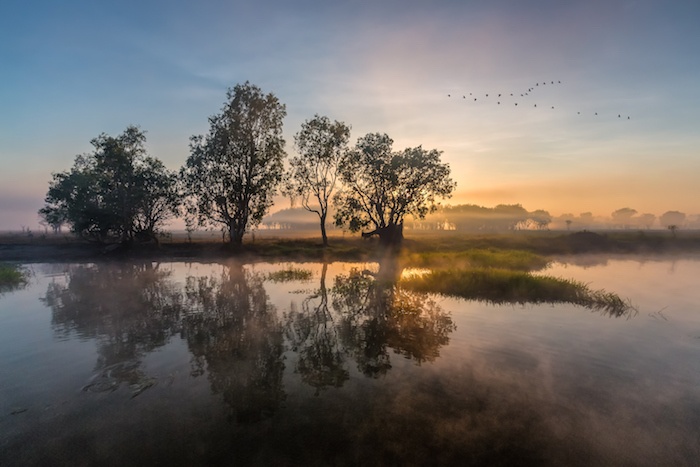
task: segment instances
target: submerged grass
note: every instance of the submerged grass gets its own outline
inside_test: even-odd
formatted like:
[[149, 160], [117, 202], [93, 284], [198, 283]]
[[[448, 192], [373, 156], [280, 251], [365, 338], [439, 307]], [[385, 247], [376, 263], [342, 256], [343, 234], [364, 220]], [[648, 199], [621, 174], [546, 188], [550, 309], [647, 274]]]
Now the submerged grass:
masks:
[[592, 290], [586, 284], [574, 280], [545, 276], [535, 275], [522, 271], [488, 268], [478, 268], [474, 269], [459, 269], [439, 270], [420, 276], [409, 277], [401, 281], [402, 285], [413, 290], [460, 297], [468, 299], [482, 300], [497, 304], [508, 303], [572, 303], [616, 317], [633, 315], [637, 310], [627, 301], [622, 299], [616, 294], [602, 290]]
[[309, 281], [312, 277], [312, 271], [304, 269], [290, 267], [290, 268], [273, 272], [267, 275], [267, 279], [275, 283], [295, 281]]

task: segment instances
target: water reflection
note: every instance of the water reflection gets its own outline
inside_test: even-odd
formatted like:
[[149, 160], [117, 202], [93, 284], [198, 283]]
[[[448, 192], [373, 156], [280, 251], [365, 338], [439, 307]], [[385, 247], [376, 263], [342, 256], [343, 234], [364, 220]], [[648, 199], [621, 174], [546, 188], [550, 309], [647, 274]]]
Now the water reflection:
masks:
[[[346, 264], [304, 265], [314, 272], [317, 290], [300, 292], [298, 283], [266, 283], [274, 265], [204, 264], [109, 264], [60, 266], [32, 282], [20, 305], [3, 299], [0, 367], [0, 465], [117, 465], [140, 464], [196, 465], [694, 465], [698, 457], [699, 357], [696, 279], [700, 262], [678, 262], [681, 274], [667, 280], [666, 264], [615, 262], [596, 270], [570, 266], [561, 276], [602, 284], [635, 297], [643, 296], [646, 309], [668, 308], [668, 319], [607, 320], [566, 305], [528, 307], [527, 313], [471, 301], [443, 298], [438, 305], [427, 296], [401, 289], [400, 268], [392, 261], [353, 269]], [[50, 314], [35, 300], [38, 293], [52, 310]], [[57, 340], [43, 338], [50, 325]]]
[[69, 268], [66, 282], [55, 280], [50, 283], [42, 301], [52, 309], [52, 326], [55, 333], [60, 339], [68, 339], [75, 335], [82, 339], [96, 339], [98, 355], [94, 378], [82, 389], [94, 392], [114, 391], [123, 383], [127, 384], [136, 396], [155, 383], [155, 379], [145, 374], [141, 367], [141, 362], [145, 355], [166, 344], [172, 336], [179, 332], [181, 323], [182, 301], [179, 286], [168, 279], [169, 272], [160, 270], [159, 266], [149, 262], [140, 264], [127, 264], [116, 266], [109, 264], [78, 265]]
[[212, 392], [221, 395], [232, 411], [232, 418], [239, 422], [257, 421], [274, 413], [285, 396], [282, 379], [284, 369], [283, 356], [283, 329], [265, 292], [263, 277], [245, 270], [241, 264], [234, 263], [226, 265], [220, 275], [202, 276], [190, 276], [186, 278], [185, 295], [188, 312], [183, 320], [183, 335], [193, 356], [192, 365], [192, 376], [198, 376], [206, 371]]
[[388, 258], [381, 262], [377, 274], [366, 270], [353, 269], [349, 274], [337, 275], [330, 293], [330, 308], [326, 279], [327, 265], [323, 267], [319, 290], [304, 300], [300, 310], [292, 310], [286, 315], [288, 336], [293, 349], [299, 353], [299, 361], [296, 368], [305, 382], [318, 389], [328, 386], [340, 386], [348, 379], [347, 358], [353, 358], [360, 372], [369, 377], [376, 377], [384, 374], [392, 368], [389, 349], [419, 364], [437, 358], [441, 347], [449, 343], [449, 334], [456, 328], [450, 315], [426, 294], [405, 290], [396, 285], [402, 272], [396, 259]]
[[258, 420], [274, 412], [285, 395], [282, 387], [283, 361], [283, 332], [273, 308], [268, 302], [261, 277], [247, 272], [240, 263], [227, 265], [220, 274], [187, 277], [184, 289], [171, 279], [171, 271], [161, 271], [156, 264], [110, 264], [73, 266], [68, 270], [66, 283], [55, 280], [49, 284], [43, 301], [51, 308], [53, 329], [59, 338], [66, 339], [75, 334], [81, 339], [96, 339], [98, 356], [93, 377], [83, 390], [93, 392], [114, 392], [125, 382], [134, 397], [157, 383], [157, 379], [143, 372], [141, 361], [148, 353], [167, 344], [172, 337], [178, 335], [184, 338], [192, 355], [191, 374], [195, 378], [206, 373], [212, 392], [221, 395], [232, 411], [232, 418], [241, 422]]
[[340, 387], [349, 377], [349, 373], [346, 367], [346, 351], [341, 342], [340, 330], [340, 323], [337, 316], [333, 314], [329, 308], [328, 290], [326, 286], [326, 277], [328, 269], [328, 264], [324, 262], [321, 273], [319, 289], [314, 293], [303, 300], [299, 310], [295, 305], [285, 314], [286, 326], [286, 336], [289, 341], [291, 349], [299, 355], [296, 370], [301, 376], [303, 381], [318, 390], [329, 386]]

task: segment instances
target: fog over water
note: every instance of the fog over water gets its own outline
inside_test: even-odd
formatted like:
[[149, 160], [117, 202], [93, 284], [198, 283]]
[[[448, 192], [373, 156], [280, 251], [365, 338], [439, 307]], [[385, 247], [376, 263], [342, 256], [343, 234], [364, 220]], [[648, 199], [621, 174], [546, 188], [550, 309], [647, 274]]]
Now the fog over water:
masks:
[[249, 464], [360, 464], [587, 465], [595, 464], [692, 465], [700, 454], [697, 431], [700, 421], [700, 302], [695, 280], [700, 272], [700, 257], [603, 257], [580, 256], [573, 262], [563, 259], [541, 273], [576, 279], [627, 297], [638, 312], [618, 319], [574, 305], [500, 305], [414, 293], [380, 280], [402, 273], [375, 263], [293, 263], [244, 265], [236, 263], [165, 263], [31, 264], [32, 276], [29, 286], [0, 295], [0, 461], [4, 466], [54, 463], [119, 465], [128, 462], [163, 462], [186, 465], [236, 461]]

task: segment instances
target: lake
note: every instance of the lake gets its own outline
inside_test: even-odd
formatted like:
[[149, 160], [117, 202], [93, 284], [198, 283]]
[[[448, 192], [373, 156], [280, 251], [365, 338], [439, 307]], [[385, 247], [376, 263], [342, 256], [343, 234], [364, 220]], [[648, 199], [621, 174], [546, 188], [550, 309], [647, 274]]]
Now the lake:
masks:
[[256, 264], [186, 262], [26, 264], [32, 275], [28, 287], [0, 294], [0, 465], [126, 465], [131, 464], [218, 465], [698, 465], [700, 445], [700, 257], [598, 257], [589, 255], [562, 259], [540, 274], [576, 279], [629, 299], [637, 311], [617, 318], [575, 305], [500, 305], [410, 292], [378, 280], [382, 266], [375, 263], [302, 263]]

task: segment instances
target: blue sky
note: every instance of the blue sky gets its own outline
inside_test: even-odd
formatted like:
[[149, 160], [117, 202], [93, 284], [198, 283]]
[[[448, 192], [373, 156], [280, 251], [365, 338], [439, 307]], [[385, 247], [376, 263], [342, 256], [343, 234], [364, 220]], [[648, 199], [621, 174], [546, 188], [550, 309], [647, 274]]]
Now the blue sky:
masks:
[[[700, 2], [694, 1], [347, 1], [343, 2], [297, 1], [108, 2], [4, 0], [0, 10], [0, 230], [35, 224], [52, 173], [69, 169], [76, 155], [90, 150], [89, 140], [103, 132], [116, 135], [133, 123], [147, 130], [149, 152], [176, 170], [187, 159], [189, 136], [207, 132], [207, 117], [221, 109], [227, 88], [247, 80], [276, 95], [287, 107], [285, 134], [290, 154], [292, 138], [302, 122], [317, 113], [351, 124], [353, 141], [368, 132], [388, 132], [397, 149], [420, 145], [441, 150], [459, 185], [452, 203], [521, 203], [528, 209], [546, 208], [555, 214], [591, 211], [600, 216], [626, 206], [658, 215], [671, 209], [699, 215], [700, 183], [700, 86]], [[521, 99], [518, 95], [537, 84], [541, 84]], [[283, 200], [273, 209], [287, 207]]]

